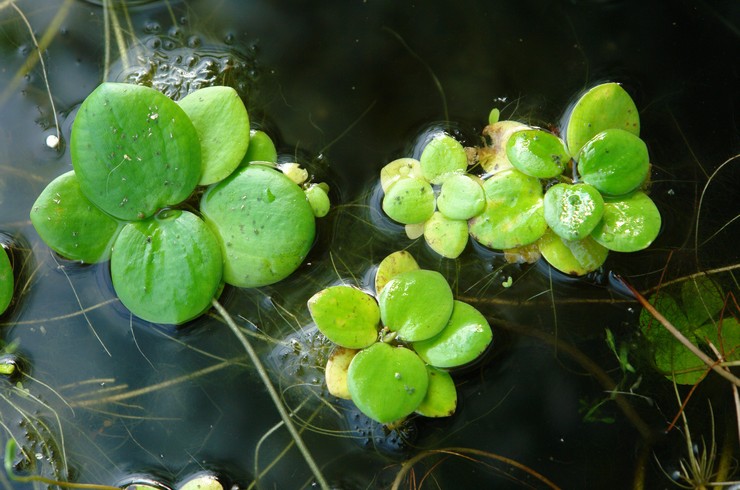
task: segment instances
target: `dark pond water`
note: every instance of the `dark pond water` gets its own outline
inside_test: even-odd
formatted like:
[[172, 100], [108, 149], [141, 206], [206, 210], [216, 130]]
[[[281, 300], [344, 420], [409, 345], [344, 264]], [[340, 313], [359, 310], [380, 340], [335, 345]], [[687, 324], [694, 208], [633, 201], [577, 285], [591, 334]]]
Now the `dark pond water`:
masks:
[[[617, 271], [643, 290], [705, 270], [737, 295], [738, 233], [737, 162], [725, 163], [740, 151], [740, 4], [728, 1], [643, 2], [598, 0], [490, 2], [252, 1], [131, 2], [106, 13], [99, 2], [19, 0], [0, 4], [0, 232], [13, 249], [17, 276], [16, 301], [0, 321], [0, 338], [21, 356], [27, 373], [20, 386], [5, 380], [0, 388], [0, 442], [14, 436], [36, 459], [36, 474], [115, 486], [138, 475], [174, 485], [204, 468], [245, 489], [259, 477], [259, 488], [313, 488], [312, 474], [294, 447], [253, 367], [227, 327], [211, 315], [176, 329], [151, 325], [131, 317], [115, 298], [105, 266], [81, 266], [54, 256], [38, 238], [28, 218], [32, 202], [49, 181], [72, 167], [65, 146], [77, 106], [104, 79], [152, 79], [178, 96], [173, 67], [191, 63], [195, 85], [211, 77], [240, 89], [254, 123], [275, 135], [286, 158], [295, 158], [331, 184], [336, 209], [320, 226], [320, 237], [306, 264], [293, 277], [271, 288], [225, 291], [221, 301], [248, 332], [260, 331], [252, 340], [330, 484], [343, 489], [389, 488], [405, 460], [449, 447], [457, 449], [420, 460], [400, 488], [547, 488], [541, 481], [506, 461], [515, 461], [564, 488], [673, 488], [670, 476], [687, 455], [683, 428], [662, 434], [679, 409], [673, 385], [650, 368], [637, 329], [640, 307], [614, 288], [608, 273]], [[378, 212], [377, 176], [381, 167], [394, 158], [411, 154], [418, 138], [433, 127], [453, 128], [467, 144], [476, 144], [491, 107], [500, 107], [503, 116], [556, 127], [568, 105], [585, 89], [605, 80], [620, 81], [636, 101], [653, 166], [652, 196], [664, 216], [662, 234], [649, 250], [629, 255], [612, 254], [598, 276], [576, 282], [541, 266], [505, 265], [501, 256], [471, 245], [458, 261], [440, 260], [419, 242], [409, 248], [423, 266], [446, 274], [458, 296], [478, 306], [493, 323], [495, 344], [482, 363], [456, 375], [460, 400], [457, 413], [447, 420], [419, 420], [390, 434], [325, 394], [321, 384], [325, 346], [310, 330], [306, 301], [314, 292], [342, 280], [370, 287], [373, 267], [388, 253], [410, 245], [402, 230]], [[711, 374], [693, 395], [686, 410], [694, 442], [711, 441], [710, 399], [718, 451], [718, 464], [739, 457], [735, 409], [728, 383]], [[625, 373], [604, 339], [609, 328], [637, 371]], [[43, 51], [54, 109], [27, 25], [14, 5], [25, 14]], [[63, 134], [60, 149], [47, 147], [47, 138], [55, 133], [55, 116]], [[32, 488], [32, 484], [12, 483], [3, 472], [0, 482], [5, 488]], [[619, 403], [609, 398], [613, 389], [626, 393]], [[509, 290], [500, 285], [510, 275], [515, 283]]]

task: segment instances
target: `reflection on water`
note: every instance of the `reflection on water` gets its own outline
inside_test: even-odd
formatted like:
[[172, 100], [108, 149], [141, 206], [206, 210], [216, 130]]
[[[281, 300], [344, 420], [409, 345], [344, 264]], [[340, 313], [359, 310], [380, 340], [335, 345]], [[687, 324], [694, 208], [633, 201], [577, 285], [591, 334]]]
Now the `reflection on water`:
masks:
[[[564, 488], [624, 488], [643, 477], [647, 489], [670, 485], [660, 468], [671, 473], [686, 454], [681, 432], [661, 433], [679, 409], [671, 384], [653, 371], [636, 328], [639, 308], [609, 281], [613, 270], [644, 289], [709, 268], [736, 268], [736, 163], [719, 166], [739, 151], [737, 6], [692, 1], [674, 5], [671, 10], [637, 1], [604, 2], [530, 1], [507, 4], [473, 1], [414, 4], [270, 2], [129, 2], [105, 13], [98, 2], [26, 0], [15, 3], [28, 18], [44, 56], [63, 139], [67, 142], [76, 108], [104, 77], [151, 82], [177, 97], [210, 80], [236, 86], [258, 124], [273, 127], [284, 160], [294, 156], [312, 171], [330, 176], [336, 208], [320, 227], [318, 241], [303, 267], [283, 283], [258, 290], [227, 289], [220, 300], [254, 343], [302, 434], [330, 482], [344, 489], [389, 487], [406, 458], [419, 457], [414, 477], [442, 488], [546, 488], [540, 480], [487, 454], [514, 459]], [[17, 10], [0, 4], [0, 230], [14, 245], [18, 279], [17, 302], [0, 320], [3, 342], [17, 350], [28, 370], [20, 385], [5, 381], [0, 388], [1, 441], [14, 436], [35, 463], [34, 473], [115, 485], [136, 475], [174, 485], [205, 469], [244, 489], [257, 479], [261, 488], [302, 488], [313, 480], [246, 356], [222, 321], [210, 314], [177, 329], [151, 325], [130, 316], [113, 294], [106, 265], [82, 266], [56, 257], [40, 241], [27, 218], [32, 202], [49, 181], [72, 167], [66, 147], [48, 148], [46, 138], [55, 132], [54, 115], [33, 41]], [[648, 251], [627, 256], [612, 253], [600, 276], [587, 281], [565, 278], [545, 266], [506, 264], [501, 255], [471, 243], [459, 261], [439, 259], [420, 241], [413, 242], [380, 211], [377, 178], [380, 168], [394, 158], [415, 155], [430, 133], [443, 127], [468, 144], [477, 144], [490, 108], [539, 126], [556, 125], [564, 108], [584, 89], [606, 79], [624, 82], [637, 103], [654, 167], [651, 193], [665, 218], [662, 234]], [[392, 431], [371, 423], [347, 404], [328, 398], [322, 385], [323, 344], [311, 327], [305, 301], [317, 291], [339, 281], [367, 288], [375, 265], [388, 253], [406, 246], [423, 267], [444, 273], [459, 298], [475, 305], [491, 319], [496, 345], [479, 366], [455, 374], [461, 403], [454, 418], [416, 421]], [[738, 457], [733, 405], [727, 385], [709, 375], [686, 406], [695, 442], [711, 433], [706, 401], [711, 398], [719, 453]], [[604, 340], [608, 327], [638, 370], [630, 373]], [[735, 293], [729, 272], [714, 275]], [[31, 488], [2, 476], [4, 488]], [[698, 211], [701, 192], [716, 170]], [[170, 82], [186, 73], [182, 87]], [[459, 448], [442, 455], [433, 452], [443, 448]]]

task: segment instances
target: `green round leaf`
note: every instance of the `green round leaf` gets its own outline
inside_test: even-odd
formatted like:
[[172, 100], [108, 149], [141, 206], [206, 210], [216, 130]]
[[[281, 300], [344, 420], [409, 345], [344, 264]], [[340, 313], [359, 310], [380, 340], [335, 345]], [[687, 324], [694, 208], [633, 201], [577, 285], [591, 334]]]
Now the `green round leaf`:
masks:
[[350, 286], [339, 285], [327, 288], [317, 293], [308, 300], [308, 307], [311, 315], [319, 330], [330, 340], [340, 346], [352, 349], [366, 348], [377, 340], [380, 314], [377, 302], [373, 297], [358, 289]]
[[570, 160], [570, 156], [563, 141], [552, 133], [537, 129], [532, 129], [515, 132], [509, 139], [506, 148], [507, 156], [512, 165], [524, 174], [543, 179], [553, 178], [561, 174]]
[[201, 210], [207, 223], [211, 226], [221, 244], [224, 260], [224, 278], [227, 283], [240, 287], [259, 287], [280, 281], [295, 271], [309, 252], [315, 237], [315, 219], [313, 211], [302, 189], [280, 172], [267, 166], [252, 164], [239, 170], [223, 181], [208, 189], [201, 200]]
[[424, 223], [424, 236], [427, 243], [436, 253], [446, 258], [456, 258], [463, 252], [468, 241], [468, 222], [463, 220], [449, 219], [439, 212], [435, 212], [429, 220]]
[[467, 168], [467, 155], [462, 145], [453, 137], [444, 133], [438, 133], [425, 146], [419, 159], [421, 170], [423, 175], [426, 180], [434, 184], [441, 184], [444, 179], [450, 174], [464, 172]]
[[603, 218], [590, 235], [603, 246], [611, 250], [621, 252], [633, 252], [647, 248], [654, 240], [660, 231], [661, 223], [660, 213], [654, 203], [645, 193], [639, 191], [625, 197], [605, 200]]
[[435, 197], [434, 192], [430, 184], [422, 179], [407, 177], [398, 180], [390, 186], [383, 199], [382, 206], [385, 213], [393, 220], [404, 224], [412, 224], [424, 222], [431, 217], [435, 209]]
[[556, 184], [547, 190], [544, 199], [544, 216], [547, 223], [554, 232], [562, 238], [568, 240], [579, 240], [587, 237], [600, 221], [604, 211], [604, 201], [597, 189], [588, 184]]
[[240, 164], [241, 166], [245, 166], [252, 162], [264, 162], [277, 163], [277, 151], [274, 143], [270, 137], [264, 132], [260, 130], [250, 130], [249, 143], [246, 153]]
[[423, 361], [412, 351], [403, 347], [395, 347], [381, 342], [364, 349], [354, 356], [348, 370], [348, 390], [355, 405], [367, 416], [381, 423], [389, 423], [401, 420], [415, 411], [425, 397], [430, 379]]
[[401, 340], [410, 342], [422, 340], [432, 337], [438, 333], [444, 328], [452, 313], [453, 305], [453, 297], [452, 292], [444, 276], [435, 271], [418, 269], [401, 273], [392, 278], [381, 291], [378, 300], [380, 307], [382, 323], [390, 330], [396, 332]]
[[121, 224], [91, 203], [82, 193], [74, 171], [69, 171], [50, 182], [36, 200], [30, 212], [30, 219], [42, 239], [52, 250], [69, 259], [90, 263], [105, 261], [110, 257], [111, 247], [118, 234]]
[[413, 343], [413, 348], [422, 359], [430, 365], [442, 368], [450, 368], [465, 365], [477, 359], [487, 348], [492, 340], [492, 331], [487, 320], [479, 311], [469, 304], [455, 300], [452, 314], [445, 328], [437, 335], [429, 339]]
[[457, 404], [457, 393], [454, 381], [448, 372], [426, 365], [429, 377], [429, 381], [426, 395], [416, 410], [416, 413], [428, 417], [442, 417], [451, 416], [455, 412]]
[[326, 216], [330, 210], [331, 205], [329, 197], [327, 193], [321, 185], [317, 184], [313, 184], [306, 189], [305, 192], [306, 196], [315, 216], [319, 218]]
[[389, 187], [400, 179], [408, 177], [423, 179], [419, 161], [412, 158], [400, 158], [389, 163], [381, 169], [380, 176], [381, 185], [384, 192], [388, 192]]
[[410, 253], [406, 251], [396, 251], [384, 258], [379, 265], [376, 273], [375, 282], [375, 287], [376, 295], [380, 295], [379, 294], [390, 279], [403, 272], [420, 269], [418, 264]]
[[574, 107], [569, 117], [566, 132], [566, 142], [571, 155], [577, 155], [584, 144], [597, 134], [608, 129], [622, 129], [638, 136], [640, 128], [638, 111], [633, 101], [627, 92], [618, 83], [605, 83], [592, 88], [581, 97]]
[[479, 149], [478, 154], [479, 163], [487, 174], [492, 174], [506, 170], [511, 169], [512, 165], [507, 156], [506, 148], [511, 135], [522, 130], [528, 129], [530, 127], [516, 121], [504, 120], [490, 124], [484, 129], [483, 133], [489, 138], [490, 142], [487, 146]]
[[173, 101], [154, 89], [142, 86], [107, 82], [102, 84], [85, 99], [75, 119], [71, 136], [70, 150], [72, 161], [82, 193], [97, 206], [114, 217], [125, 220], [143, 219], [151, 216], [158, 210], [185, 200], [193, 191], [200, 178], [201, 168], [200, 144], [196, 130], [186, 113]]
[[247, 110], [235, 89], [225, 86], [214, 86], [198, 89], [177, 102], [190, 118], [197, 132], [201, 146], [201, 174], [198, 185], [208, 185], [224, 179], [234, 171], [242, 160], [250, 143], [249, 120]]
[[571, 241], [562, 239], [551, 230], [547, 231], [538, 243], [540, 252], [550, 265], [567, 274], [581, 276], [597, 269], [605, 262], [609, 250], [599, 244], [589, 236], [582, 240]]
[[212, 299], [221, 286], [222, 270], [222, 260], [219, 245], [214, 235], [202, 220], [188, 211], [167, 210], [150, 219], [127, 224], [121, 231], [114, 245], [111, 257], [111, 275], [114, 288], [122, 303], [135, 315], [145, 320], [157, 323], [180, 324], [198, 316], [210, 307]]
[[622, 195], [632, 191], [646, 180], [649, 170], [649, 158], [647, 148], [644, 142], [638, 137], [629, 132], [617, 129], [611, 129], [600, 133], [586, 143], [579, 155], [578, 164], [578, 171], [583, 181], [594, 186], [604, 194], [615, 195]]
[[483, 213], [470, 220], [470, 233], [478, 242], [492, 249], [511, 249], [532, 243], [542, 236], [547, 228], [547, 224], [544, 218], [542, 185], [538, 179], [524, 174], [514, 169], [496, 173], [484, 182], [484, 189], [487, 200], [487, 206]]
[[5, 248], [0, 245], [0, 315], [5, 312], [12, 300], [14, 289], [14, 278], [12, 266], [6, 251]]
[[338, 346], [332, 352], [327, 362], [325, 369], [325, 380], [329, 393], [339, 398], [346, 399], [351, 399], [347, 383], [347, 379], [349, 366], [353, 358], [359, 351]]
[[438, 210], [446, 217], [450, 219], [461, 220], [467, 220], [481, 213], [485, 208], [486, 202], [485, 193], [478, 179], [465, 174], [456, 174], [445, 179], [441, 186], [440, 192], [437, 201]]

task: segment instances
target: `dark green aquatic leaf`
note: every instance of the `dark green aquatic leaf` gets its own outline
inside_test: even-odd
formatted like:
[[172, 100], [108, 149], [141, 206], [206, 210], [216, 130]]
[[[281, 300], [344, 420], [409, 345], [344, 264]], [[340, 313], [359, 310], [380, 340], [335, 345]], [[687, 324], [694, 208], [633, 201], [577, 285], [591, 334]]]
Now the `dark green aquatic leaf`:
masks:
[[380, 307], [382, 323], [390, 330], [398, 333], [399, 340], [412, 342], [422, 340], [433, 337], [443, 329], [447, 323], [453, 310], [453, 297], [452, 292], [444, 276], [435, 271], [421, 269], [404, 272], [396, 275], [387, 283], [380, 293], [378, 300]]
[[638, 191], [627, 196], [605, 200], [604, 211], [601, 222], [594, 229], [590, 235], [599, 243], [610, 250], [621, 252], [633, 252], [647, 248], [658, 235], [661, 225], [661, 215], [653, 202], [644, 192]]
[[548, 189], [544, 198], [544, 216], [547, 223], [556, 234], [566, 240], [580, 240], [588, 236], [600, 221], [604, 211], [604, 201], [597, 189], [588, 184], [556, 184]]
[[201, 211], [221, 243], [224, 260], [224, 278], [227, 283], [240, 287], [259, 287], [277, 282], [285, 278], [298, 268], [312, 246], [315, 236], [315, 219], [313, 211], [302, 189], [279, 171], [263, 165], [253, 164], [238, 170], [224, 181], [209, 188], [203, 196], [201, 202]]
[[6, 251], [5, 248], [0, 245], [0, 315], [5, 312], [12, 300], [14, 289], [14, 278], [12, 266]]
[[169, 324], [180, 324], [196, 317], [209, 308], [221, 285], [223, 267], [219, 244], [212, 232], [200, 218], [187, 211], [167, 210], [148, 220], [130, 223], [123, 228], [114, 245], [111, 257], [111, 275], [114, 288], [122, 303], [136, 316], [151, 322]]
[[250, 130], [249, 145], [240, 165], [245, 166], [252, 162], [262, 162], [277, 163], [277, 151], [274, 143], [270, 137], [264, 132], [260, 130]]
[[463, 251], [468, 241], [468, 222], [464, 220], [454, 219], [449, 219], [439, 212], [435, 212], [430, 219], [424, 223], [424, 236], [427, 243], [434, 251], [443, 257], [448, 258], [457, 258]]
[[105, 261], [110, 257], [111, 247], [120, 230], [121, 224], [91, 203], [82, 193], [74, 171], [69, 171], [50, 182], [36, 200], [30, 212], [30, 219], [39, 235], [52, 250], [69, 259], [90, 263]]
[[605, 83], [592, 88], [578, 100], [569, 117], [566, 132], [566, 142], [571, 155], [576, 156], [585, 143], [597, 134], [608, 129], [619, 129], [628, 131], [639, 137], [640, 124], [638, 111], [632, 99], [626, 91], [617, 83]]
[[376, 295], [379, 295], [386, 283], [391, 279], [400, 273], [419, 269], [417, 262], [409, 252], [405, 251], [396, 251], [385, 257], [378, 266], [374, 283]]
[[507, 156], [512, 165], [524, 174], [543, 179], [553, 178], [561, 174], [570, 160], [570, 156], [563, 141], [552, 133], [538, 129], [517, 131], [508, 140], [506, 150]]
[[143, 219], [151, 216], [158, 210], [185, 200], [192, 192], [201, 177], [201, 151], [197, 133], [190, 119], [180, 106], [156, 90], [142, 86], [106, 82], [97, 87], [83, 102], [75, 119], [71, 136], [70, 150], [72, 161], [82, 192], [97, 206], [114, 217], [125, 220]]
[[582, 276], [599, 268], [604, 263], [609, 251], [589, 236], [582, 240], [571, 241], [562, 239], [551, 230], [548, 230], [538, 242], [540, 252], [550, 265], [567, 274]]
[[615, 129], [611, 129], [599, 133], [587, 142], [579, 154], [577, 169], [583, 181], [594, 186], [602, 193], [614, 196], [623, 195], [633, 191], [643, 183], [648, 175], [650, 164], [646, 145], [640, 138], [626, 131]]
[[492, 340], [492, 333], [489, 323], [479, 311], [469, 304], [459, 301], [454, 301], [454, 306], [451, 317], [442, 331], [435, 336], [429, 339], [413, 343], [413, 348], [426, 363], [439, 368], [449, 368], [461, 366], [469, 363], [478, 358], [488, 347]]
[[434, 192], [430, 184], [422, 179], [409, 177], [399, 179], [389, 187], [382, 201], [382, 209], [392, 220], [405, 224], [422, 223], [431, 217], [435, 209], [435, 199]]
[[690, 325], [698, 326], [716, 317], [724, 307], [725, 297], [721, 287], [707, 276], [699, 276], [684, 282], [681, 289], [681, 296], [683, 307]]
[[352, 349], [357, 349], [367, 347], [377, 340], [380, 313], [377, 302], [373, 297], [358, 289], [350, 286], [340, 285], [324, 289], [311, 297], [308, 301], [309, 312], [319, 330], [330, 340], [340, 346]]
[[198, 185], [208, 185], [223, 180], [235, 170], [244, 157], [250, 142], [249, 121], [247, 110], [237, 92], [233, 88], [224, 86], [214, 86], [198, 89], [177, 102], [190, 118], [197, 132], [201, 146], [201, 175]]
[[479, 179], [465, 174], [455, 174], [445, 179], [441, 186], [439, 195], [437, 199], [437, 206], [439, 211], [447, 218], [457, 220], [467, 220], [479, 214], [485, 209], [486, 203], [485, 193]]
[[426, 395], [415, 411], [419, 414], [426, 417], [442, 417], [451, 416], [455, 412], [457, 404], [457, 393], [454, 381], [449, 373], [440, 369], [428, 365], [426, 366], [429, 377], [429, 381]]
[[548, 227], [544, 217], [542, 185], [538, 179], [524, 174], [515, 169], [498, 172], [484, 182], [484, 189], [487, 200], [487, 205], [483, 213], [470, 220], [470, 233], [478, 242], [492, 249], [511, 249], [532, 243], [541, 237]]
[[[649, 302], [674, 326], [680, 331], [685, 334], [689, 334], [697, 325], [691, 326], [684, 312], [675, 299], [669, 294], [664, 291], [657, 295], [653, 295], [649, 298]], [[644, 309], [640, 311], [639, 321], [640, 327], [643, 335], [647, 340], [656, 345], [666, 342], [674, 337], [652, 316], [648, 310]]]
[[449, 135], [444, 133], [438, 133], [425, 146], [419, 159], [421, 170], [423, 175], [426, 180], [434, 184], [441, 184], [448, 175], [456, 173], [463, 173], [467, 168], [467, 155], [463, 147], [456, 139]]
[[381, 423], [389, 423], [401, 420], [415, 411], [425, 397], [429, 382], [429, 378], [424, 362], [412, 351], [403, 347], [395, 347], [381, 342], [364, 349], [355, 355], [351, 362], [348, 372], [348, 390], [355, 405], [367, 416]]

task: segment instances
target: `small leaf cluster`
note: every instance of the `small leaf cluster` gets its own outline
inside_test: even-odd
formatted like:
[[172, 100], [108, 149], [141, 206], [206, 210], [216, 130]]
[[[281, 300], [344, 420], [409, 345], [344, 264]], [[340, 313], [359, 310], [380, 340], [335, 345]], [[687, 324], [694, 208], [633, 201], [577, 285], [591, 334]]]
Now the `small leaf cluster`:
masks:
[[[381, 170], [381, 182], [384, 190], [383, 209], [389, 217], [410, 227], [423, 222], [423, 233], [428, 244], [443, 257], [456, 258], [465, 249], [468, 234], [488, 248], [507, 251], [534, 250], [560, 271], [581, 276], [600, 267], [610, 251], [631, 252], [644, 249], [652, 243], [660, 230], [661, 218], [656, 206], [643, 190], [648, 180], [650, 164], [647, 146], [639, 137], [639, 118], [635, 104], [625, 90], [617, 83], [606, 83], [592, 88], [579, 99], [569, 115], [565, 140], [544, 129], [530, 127], [518, 121], [498, 121], [498, 111], [493, 110], [484, 133], [490, 140], [490, 145], [468, 151], [447, 134], [437, 138], [446, 144], [440, 145], [434, 140], [427, 145], [419, 161], [407, 158], [395, 160]], [[484, 173], [480, 178], [467, 174], [466, 154], [472, 156], [469, 163], [478, 164]]]
[[471, 363], [485, 352], [492, 340], [491, 328], [484, 316], [469, 304], [455, 300], [446, 280], [439, 272], [421, 269], [409, 252], [401, 251], [387, 256], [379, 266], [375, 280], [377, 298], [357, 288], [346, 285], [333, 286], [320, 291], [309, 299], [308, 308], [317, 328], [337, 346], [327, 362], [325, 373], [329, 392], [338, 397], [351, 400], [368, 417], [385, 424], [396, 422], [415, 412], [426, 417], [452, 416], [457, 406], [457, 395], [454, 381], [447, 370]]
[[[684, 283], [680, 286], [663, 288], [649, 298], [649, 302], [675, 327], [694, 344], [713, 353], [715, 348], [727, 363], [740, 361], [740, 324], [734, 316], [721, 314], [725, 304], [725, 295], [719, 284], [705, 276], [700, 276]], [[639, 320], [641, 332], [651, 345], [652, 357], [656, 368], [669, 379], [681, 384], [694, 384], [702, 380], [709, 368], [693, 353], [669, 333], [648, 311], [642, 309]]]
[[[327, 214], [329, 205], [326, 185], [307, 183], [307, 173], [296, 165], [284, 165], [286, 172], [280, 172], [275, 145], [265, 132], [250, 130], [247, 108], [233, 88], [216, 86], [199, 89], [177, 102], [148, 87], [118, 83], [103, 83], [83, 101], [72, 127], [70, 150], [73, 169], [55, 179], [38, 196], [29, 217], [43, 241], [52, 249], [68, 259], [94, 263], [110, 260], [111, 277], [116, 294], [132, 313], [150, 322], [179, 324], [197, 317], [208, 308], [225, 283], [240, 287], [259, 287], [281, 280], [296, 270], [307, 254], [315, 238], [315, 217]], [[188, 199], [202, 195], [198, 203]]]

